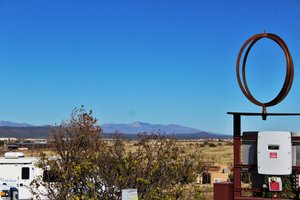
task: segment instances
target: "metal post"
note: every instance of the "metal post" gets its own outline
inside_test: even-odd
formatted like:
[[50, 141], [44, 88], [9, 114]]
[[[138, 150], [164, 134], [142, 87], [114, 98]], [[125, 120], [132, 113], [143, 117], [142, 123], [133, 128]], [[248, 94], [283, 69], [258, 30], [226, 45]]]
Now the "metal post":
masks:
[[240, 165], [241, 165], [241, 115], [236, 113], [236, 114], [233, 115], [234, 119], [233, 123], [234, 133], [234, 167], [233, 171], [234, 183], [234, 199], [241, 196], [241, 189], [240, 191], [241, 185], [241, 168], [237, 166]]
[[233, 200], [233, 183], [229, 182], [223, 182], [219, 183], [214, 183], [214, 200]]

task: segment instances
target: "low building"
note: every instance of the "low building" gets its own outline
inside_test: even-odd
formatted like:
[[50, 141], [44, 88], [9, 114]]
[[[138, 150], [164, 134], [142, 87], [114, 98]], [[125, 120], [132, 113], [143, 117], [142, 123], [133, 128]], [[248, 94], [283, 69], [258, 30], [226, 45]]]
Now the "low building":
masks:
[[228, 181], [229, 175], [231, 173], [231, 169], [227, 166], [223, 165], [210, 165], [212, 166], [207, 166], [205, 171], [197, 178], [197, 183], [204, 184], [212, 184], [218, 182], [223, 182]]
[[8, 150], [12, 151], [17, 150], [23, 150], [28, 149], [26, 150], [39, 149], [46, 149], [50, 147], [49, 143], [41, 142], [18, 142], [20, 143], [16, 143], [8, 144], [7, 146]]

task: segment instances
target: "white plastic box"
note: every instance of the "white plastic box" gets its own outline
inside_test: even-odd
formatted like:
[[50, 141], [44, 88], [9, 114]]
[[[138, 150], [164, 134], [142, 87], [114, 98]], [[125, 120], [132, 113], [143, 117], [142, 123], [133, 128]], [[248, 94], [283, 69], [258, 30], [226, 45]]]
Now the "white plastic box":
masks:
[[138, 194], [137, 189], [123, 189], [122, 192], [122, 200], [138, 200]]
[[258, 173], [266, 175], [290, 175], [292, 172], [292, 149], [291, 134], [290, 132], [268, 131], [264, 131], [262, 132], [258, 132], [257, 145], [257, 157]]

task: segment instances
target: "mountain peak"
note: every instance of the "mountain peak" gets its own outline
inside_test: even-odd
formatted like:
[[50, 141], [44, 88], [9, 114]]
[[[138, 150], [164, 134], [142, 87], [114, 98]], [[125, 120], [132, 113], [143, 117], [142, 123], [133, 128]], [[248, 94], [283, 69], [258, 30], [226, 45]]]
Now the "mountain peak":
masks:
[[135, 127], [146, 126], [151, 125], [151, 124], [143, 122], [142, 122], [136, 121], [138, 122], [134, 122], [128, 125], [132, 125], [130, 126]]
[[187, 134], [201, 132], [200, 130], [192, 128], [174, 124], [166, 125], [158, 124], [154, 124], [143, 122], [138, 121], [133, 123], [125, 124], [102, 124], [101, 126], [104, 132], [107, 133], [113, 133], [117, 131], [121, 133], [128, 134], [136, 134], [144, 132], [150, 133], [154, 132], [158, 132], [168, 134]]

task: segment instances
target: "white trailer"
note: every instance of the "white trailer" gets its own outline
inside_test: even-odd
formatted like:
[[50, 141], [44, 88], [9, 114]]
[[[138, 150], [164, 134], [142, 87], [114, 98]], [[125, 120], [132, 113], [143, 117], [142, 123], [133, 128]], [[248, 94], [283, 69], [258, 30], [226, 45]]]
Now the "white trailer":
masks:
[[43, 171], [39, 168], [35, 166], [36, 161], [37, 163], [37, 158], [33, 157], [24, 157], [24, 154], [20, 152], [8, 152], [4, 154], [4, 157], [0, 158], [0, 185], [4, 185], [16, 187], [18, 190], [18, 195], [20, 200], [35, 199], [31, 191], [30, 184], [36, 177], [43, 174]]

